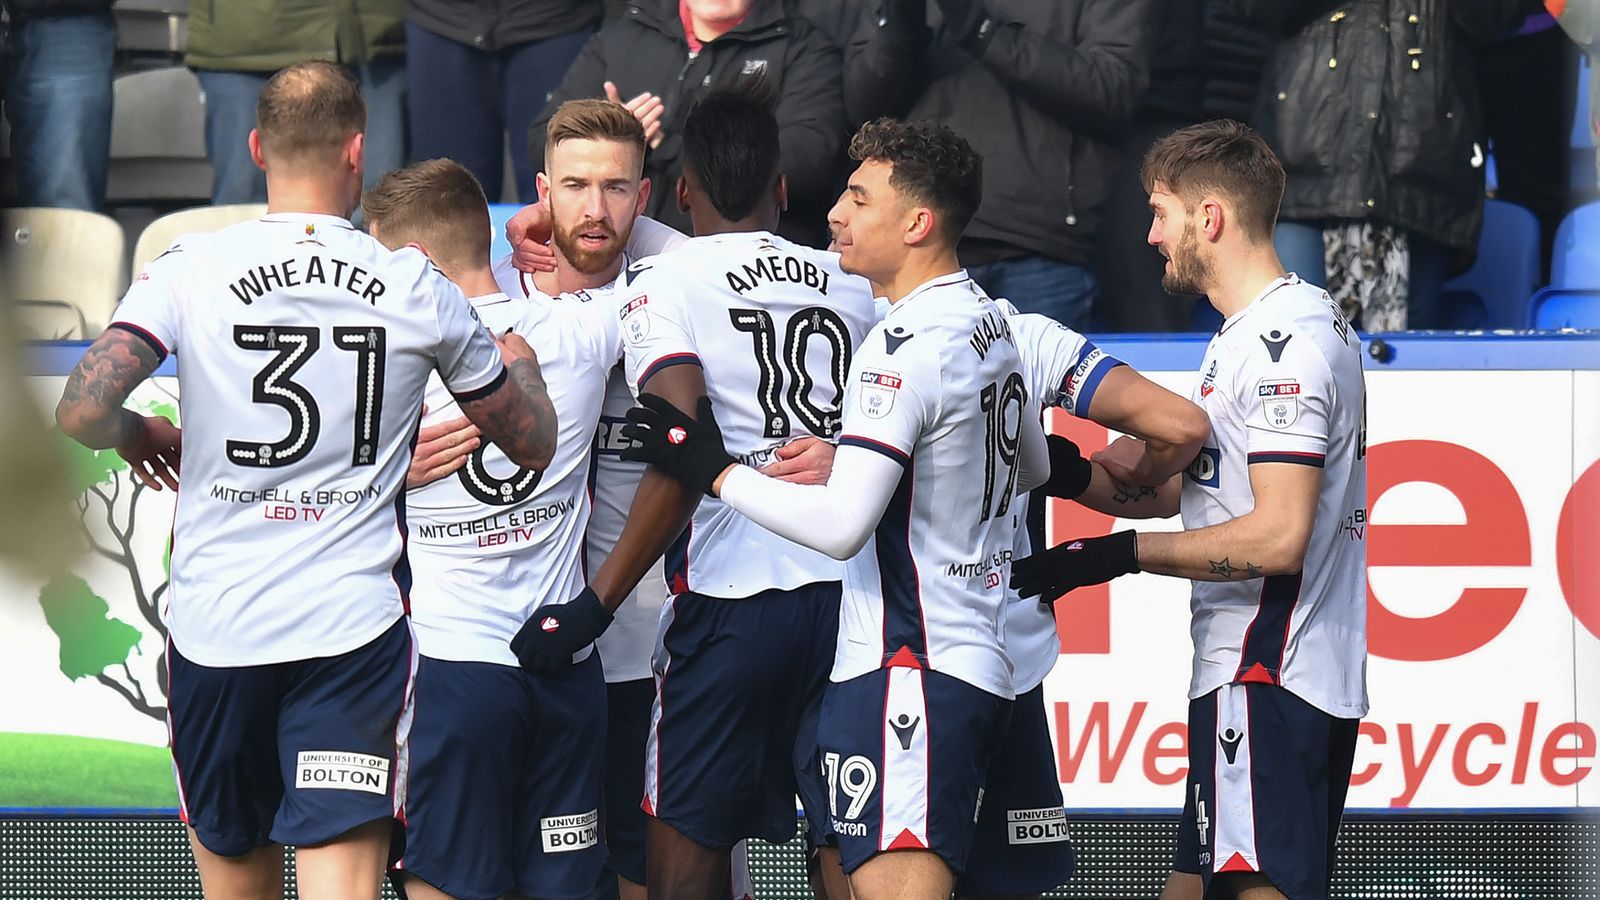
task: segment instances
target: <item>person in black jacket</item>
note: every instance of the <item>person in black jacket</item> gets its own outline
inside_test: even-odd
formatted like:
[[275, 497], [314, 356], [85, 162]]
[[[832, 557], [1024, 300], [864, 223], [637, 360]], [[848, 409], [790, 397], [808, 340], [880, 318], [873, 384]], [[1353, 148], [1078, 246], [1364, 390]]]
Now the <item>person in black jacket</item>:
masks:
[[[1044, 313], [1073, 328], [1086, 329], [1099, 288], [1091, 265], [1110, 186], [1122, 162], [1117, 147], [1148, 81], [1148, 34], [1154, 8], [1151, 0], [882, 0], [877, 10], [886, 23], [872, 48], [884, 83], [879, 88], [900, 104], [894, 112], [909, 120], [934, 119], [967, 138], [984, 157], [983, 203], [960, 245], [961, 262], [990, 295], [1007, 298], [1024, 311]], [[921, 33], [928, 37], [919, 43], [908, 37]]]
[[3, 106], [11, 128], [10, 146], [20, 205], [97, 210], [104, 206], [110, 150], [115, 32], [110, 0], [6, 0], [2, 5], [11, 22], [4, 46]]
[[504, 149], [508, 133], [517, 195], [523, 203], [536, 201], [535, 175], [543, 166], [542, 156], [528, 156], [526, 136], [530, 126], [605, 12], [604, 0], [500, 0], [494, 4], [478, 0], [406, 0], [407, 94], [410, 151], [413, 159], [451, 158], [465, 166], [482, 183], [491, 199], [498, 199], [503, 181]]
[[645, 214], [687, 233], [690, 228], [687, 212], [678, 209], [676, 183], [682, 171], [681, 126], [695, 100], [714, 87], [752, 76], [767, 79], [777, 90], [781, 150], [791, 206], [779, 230], [789, 239], [821, 247], [825, 240], [825, 213], [834, 199], [846, 133], [839, 51], [813, 24], [792, 14], [787, 0], [688, 0], [681, 15], [677, 0], [635, 0], [621, 17], [608, 21], [585, 46], [527, 136], [535, 160], [544, 157], [544, 125], [558, 107], [569, 99], [609, 96], [628, 105], [646, 126], [652, 145], [645, 172], [655, 185]]
[[1276, 242], [1283, 264], [1309, 282], [1325, 285], [1355, 323], [1370, 332], [1437, 326], [1438, 298], [1453, 254], [1473, 254], [1482, 222], [1484, 183], [1483, 119], [1475, 73], [1475, 46], [1498, 37], [1515, 23], [1527, 0], [1235, 0], [1241, 10], [1279, 38], [1262, 81], [1254, 124], [1281, 158], [1288, 176]]

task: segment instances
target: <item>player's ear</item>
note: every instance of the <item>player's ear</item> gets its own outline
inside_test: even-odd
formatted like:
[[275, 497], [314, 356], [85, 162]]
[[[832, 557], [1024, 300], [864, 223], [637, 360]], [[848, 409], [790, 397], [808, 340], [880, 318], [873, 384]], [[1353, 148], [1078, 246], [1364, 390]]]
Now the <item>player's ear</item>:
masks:
[[786, 176], [780, 173], [777, 177], [777, 181], [775, 187], [776, 195], [776, 199], [780, 212], [786, 212], [788, 209], [787, 183]]
[[643, 215], [652, 192], [652, 182], [647, 176], [640, 179], [640, 186], [638, 196], [636, 203], [635, 216]]
[[549, 176], [545, 172], [541, 171], [536, 174], [536, 190], [539, 202], [548, 207], [551, 188]]
[[675, 193], [678, 210], [683, 213], [688, 213], [690, 210], [690, 199], [688, 183], [685, 176], [680, 174], [677, 180]]
[[264, 171], [266, 166], [262, 149], [260, 135], [258, 130], [253, 128], [248, 135], [248, 146], [251, 160], [256, 166]]
[[349, 141], [345, 149], [346, 160], [353, 170], [359, 172], [364, 169], [364, 140], [365, 136], [363, 132], [356, 132]]
[[937, 216], [931, 208], [924, 206], [913, 206], [908, 210], [903, 239], [906, 246], [920, 246], [927, 242], [938, 226]]
[[1197, 226], [1208, 241], [1214, 242], [1219, 239], [1227, 218], [1224, 207], [1220, 200], [1213, 196], [1209, 196], [1202, 200], [1197, 209], [1199, 220]]

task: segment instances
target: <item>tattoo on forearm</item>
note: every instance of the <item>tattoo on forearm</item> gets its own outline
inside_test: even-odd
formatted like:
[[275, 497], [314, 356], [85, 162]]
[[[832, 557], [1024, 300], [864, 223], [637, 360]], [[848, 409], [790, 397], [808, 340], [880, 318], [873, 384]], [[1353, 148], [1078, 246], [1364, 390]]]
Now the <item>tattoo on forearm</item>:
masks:
[[127, 428], [126, 417], [121, 414], [122, 405], [135, 387], [152, 373], [160, 363], [160, 357], [144, 340], [121, 329], [111, 329], [104, 333], [85, 353], [67, 379], [59, 406], [63, 418], [80, 424], [85, 432], [75, 436], [108, 446], [120, 444]]
[[1226, 557], [1220, 561], [1209, 561], [1211, 574], [1218, 574], [1229, 580], [1261, 578], [1263, 574], [1260, 567], [1247, 561], [1240, 568], [1231, 564], [1230, 558]]
[[499, 403], [489, 411], [485, 431], [498, 443], [503, 441], [512, 456], [550, 458], [554, 453], [557, 429], [556, 415], [540, 368], [536, 362], [526, 359], [517, 359], [507, 364], [508, 378], [518, 386], [522, 395], [530, 401], [528, 405], [518, 402]]
[[1155, 487], [1147, 486], [1135, 486], [1118, 481], [1114, 481], [1114, 502], [1124, 504], [1138, 503], [1146, 499], [1156, 498], [1158, 492]]

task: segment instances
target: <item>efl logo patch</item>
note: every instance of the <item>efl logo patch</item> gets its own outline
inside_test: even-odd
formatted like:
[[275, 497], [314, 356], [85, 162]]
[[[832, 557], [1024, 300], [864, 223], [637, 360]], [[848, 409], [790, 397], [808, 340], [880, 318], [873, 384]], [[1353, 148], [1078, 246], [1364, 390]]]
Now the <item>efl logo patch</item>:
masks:
[[540, 830], [544, 853], [572, 852], [596, 846], [598, 842], [598, 818], [597, 809], [580, 814], [540, 819]]
[[1263, 381], [1258, 384], [1258, 396], [1261, 401], [1263, 412], [1268, 424], [1275, 429], [1286, 429], [1293, 425], [1299, 416], [1298, 397], [1300, 393], [1300, 387], [1297, 380], [1287, 380]]
[[1012, 845], [1027, 845], [1071, 841], [1064, 809], [1060, 807], [1039, 809], [1019, 809], [1007, 810], [1007, 829], [1008, 843]]
[[303, 789], [328, 789], [357, 790], [381, 795], [387, 792], [390, 760], [381, 757], [336, 751], [301, 751], [297, 754], [295, 787]]
[[641, 344], [648, 336], [651, 329], [650, 315], [647, 309], [648, 299], [647, 295], [641, 295], [629, 301], [619, 309], [619, 313], [624, 332], [630, 343]]
[[864, 370], [860, 377], [861, 385], [859, 399], [859, 407], [864, 415], [872, 419], [881, 419], [888, 415], [892, 410], [897, 393], [903, 383], [899, 374], [872, 370]]

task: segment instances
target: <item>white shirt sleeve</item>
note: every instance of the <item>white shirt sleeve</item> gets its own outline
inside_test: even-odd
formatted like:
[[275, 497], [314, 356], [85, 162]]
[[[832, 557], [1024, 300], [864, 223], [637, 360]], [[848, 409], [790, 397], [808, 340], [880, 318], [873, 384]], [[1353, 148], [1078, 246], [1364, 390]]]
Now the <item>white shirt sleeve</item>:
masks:
[[853, 359], [843, 405], [840, 446], [857, 446], [880, 453], [904, 466], [921, 435], [936, 416], [942, 392], [942, 382], [938, 359], [906, 347], [891, 357], [883, 348], [887, 345], [878, 334], [885, 326], [880, 322], [867, 336]]
[[1322, 467], [1327, 449], [1334, 392], [1333, 376], [1319, 349], [1309, 338], [1291, 332], [1275, 359], [1267, 347], [1253, 348], [1236, 373], [1232, 390], [1247, 431], [1248, 463], [1283, 462]]
[[436, 313], [440, 338], [436, 350], [436, 367], [445, 386], [458, 401], [478, 399], [496, 390], [505, 378], [505, 367], [496, 343], [463, 293], [428, 261], [415, 289], [431, 295]]
[[1017, 314], [1009, 317], [1014, 333], [1017, 337], [1025, 368], [1033, 375], [1031, 381], [1039, 391], [1037, 399], [1042, 406], [1059, 406], [1078, 418], [1087, 418], [1095, 393], [1107, 372], [1123, 363], [1103, 352], [1084, 336], [1048, 317], [1037, 314]]
[[658, 268], [648, 268], [636, 275], [628, 289], [621, 292], [617, 313], [625, 347], [625, 371], [630, 386], [637, 393], [652, 376], [663, 369], [680, 364], [701, 365], [699, 351], [692, 334], [687, 299], [672, 275]]
[[689, 237], [671, 227], [646, 216], [641, 216], [636, 219], [625, 251], [631, 259], [642, 259], [675, 249], [688, 241]]
[[840, 446], [827, 485], [803, 485], [784, 482], [764, 475], [746, 466], [735, 466], [724, 479], [720, 497], [724, 503], [775, 534], [839, 560], [847, 560], [859, 552], [878, 525], [904, 473], [904, 465], [888, 455], [857, 445]]
[[110, 327], [123, 329], [145, 340], [163, 359], [178, 348], [180, 315], [177, 287], [187, 264], [192, 264], [191, 254], [185, 254], [181, 239], [146, 266], [129, 287], [114, 314]]

